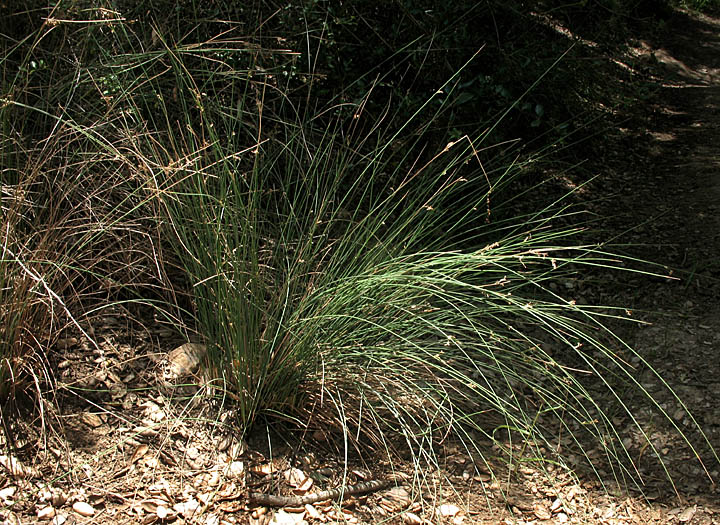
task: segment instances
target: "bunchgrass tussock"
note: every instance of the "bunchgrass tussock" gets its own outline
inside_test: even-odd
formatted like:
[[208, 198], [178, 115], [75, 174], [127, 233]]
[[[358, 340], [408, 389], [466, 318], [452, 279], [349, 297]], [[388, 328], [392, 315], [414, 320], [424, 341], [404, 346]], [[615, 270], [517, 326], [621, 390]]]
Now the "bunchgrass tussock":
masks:
[[[511, 182], [524, 163], [506, 156], [488, 166], [487, 134], [446, 142], [426, 130], [445, 106], [432, 98], [398, 127], [389, 108], [380, 119], [365, 121], [364, 100], [352, 107], [348, 117], [331, 118], [332, 109], [313, 113], [285, 94], [270, 76], [255, 80], [251, 61], [243, 71], [210, 58], [218, 49], [200, 46], [166, 47], [164, 61], [174, 103], [159, 95], [153, 120], [136, 135], [136, 155], [148, 160], [167, 231], [191, 284], [196, 324], [209, 347], [208, 367], [219, 391], [234, 401], [241, 425], [248, 430], [261, 415], [289, 418], [306, 427], [320, 427], [361, 451], [366, 447], [409, 455], [419, 463], [435, 464], [438, 444], [457, 438], [478, 458], [486, 452], [481, 444], [496, 443], [514, 466], [523, 461], [589, 465], [602, 478], [639, 484], [641, 477], [613, 419], [619, 414], [648, 439], [632, 408], [640, 401], [665, 414], [639, 382], [627, 358], [635, 353], [604, 327], [603, 318], [622, 317], [620, 310], [583, 306], [548, 285], [568, 279], [581, 268], [622, 268], [623, 262], [598, 246], [573, 242], [580, 229], [558, 226], [557, 218], [570, 212], [561, 201], [518, 218], [503, 208], [503, 200], [512, 200]], [[164, 77], [146, 72], [160, 94]], [[148, 114], [140, 100], [129, 98], [137, 114]], [[453, 78], [442, 88], [452, 91]]]
[[[74, 34], [89, 59], [58, 73], [47, 107], [35, 107], [35, 101], [3, 99], [2, 122], [7, 128], [8, 113], [42, 115], [46, 124], [32, 136], [39, 146], [23, 160], [12, 160], [22, 178], [3, 185], [3, 241], [0, 271], [2, 326], [3, 375], [13, 378], [14, 354], [37, 304], [45, 314], [74, 297], [77, 304], [119, 288], [141, 297], [162, 284], [173, 263], [181, 267], [185, 279], [175, 287], [190, 296], [192, 323], [208, 347], [207, 372], [217, 393], [232, 402], [243, 431], [265, 417], [281, 417], [307, 429], [319, 428], [362, 453], [369, 449], [410, 456], [418, 466], [436, 466], [440, 446], [455, 439], [480, 462], [493, 444], [514, 468], [523, 461], [591, 466], [600, 478], [640, 484], [641, 477], [615, 418], [628, 422], [655, 449], [634, 409], [649, 405], [686, 437], [636, 379], [638, 366], [653, 369], [605, 327], [605, 320], [622, 317], [622, 310], [582, 305], [561, 285], [579, 271], [623, 267], [623, 261], [560, 220], [575, 212], [561, 200], [515, 215], [515, 179], [530, 165], [507, 143], [496, 149], [483, 131], [449, 139], [441, 122], [453, 103], [458, 73], [409, 113], [397, 113], [393, 99], [379, 104], [371, 88], [365, 100], [313, 102], [312, 86], [294, 91], [283, 83], [283, 67], [296, 64], [297, 52], [267, 49], [229, 30], [212, 39], [193, 42], [193, 31], [174, 42], [160, 29], [117, 19], [79, 28]], [[6, 194], [14, 207], [26, 202], [56, 204], [6, 214]], [[73, 322], [72, 308], [66, 307], [64, 323]], [[173, 257], [160, 256], [169, 247]]]

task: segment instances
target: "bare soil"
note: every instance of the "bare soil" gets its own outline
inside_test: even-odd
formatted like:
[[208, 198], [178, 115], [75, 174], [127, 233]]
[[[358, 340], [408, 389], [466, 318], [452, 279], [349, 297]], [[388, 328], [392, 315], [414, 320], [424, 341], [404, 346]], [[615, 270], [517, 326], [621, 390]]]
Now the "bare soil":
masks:
[[[512, 476], [504, 464], [493, 465], [496, 477], [469, 469], [471, 458], [460, 449], [449, 446], [437, 471], [416, 473], [410, 463], [352, 460], [347, 468], [343, 455], [333, 453], [332, 443], [308, 445], [274, 427], [243, 442], [223, 414], [203, 403], [201, 389], [167, 386], [167, 353], [181, 343], [150, 318], [142, 329], [119, 310], [108, 310], [94, 328], [99, 347], [80, 338], [63, 341], [55, 362], [64, 413], [54, 413], [48, 404], [47, 419], [59, 423], [40, 440], [27, 436], [15, 457], [3, 456], [0, 477], [0, 522], [9, 524], [42, 522], [69, 523], [380, 523], [585, 523], [594, 524], [671, 523], [720, 524], [720, 496], [712, 479], [720, 480], [720, 465], [703, 444], [702, 436], [690, 434], [701, 461], [660, 421], [649, 436], [676, 482], [672, 488], [645, 446], [627, 443], [645, 483], [643, 495], [559, 470], [522, 465]], [[590, 163], [599, 176], [596, 188], [611, 197], [594, 206], [629, 255], [657, 262], [659, 277], [606, 274], [590, 275], [577, 292], [595, 301], [625, 305], [643, 325], [617, 325], [624, 338], [652, 363], [682, 398], [716, 450], [720, 450], [720, 170], [720, 18], [677, 12], [665, 27], [637, 40], [626, 54], [606, 58], [649, 86], [646, 101], [633, 101], [633, 114], [608, 136], [606, 153]], [[322, 502], [281, 509], [254, 504], [248, 493], [305, 495], [337, 487], [368, 486], [368, 494], [347, 494], [341, 502]], [[692, 422], [651, 374], [640, 373], [638, 380], [654, 393], [680, 429], [690, 429]], [[371, 479], [392, 479], [392, 484], [374, 489]], [[652, 413], [639, 411], [638, 419], [652, 423]]]

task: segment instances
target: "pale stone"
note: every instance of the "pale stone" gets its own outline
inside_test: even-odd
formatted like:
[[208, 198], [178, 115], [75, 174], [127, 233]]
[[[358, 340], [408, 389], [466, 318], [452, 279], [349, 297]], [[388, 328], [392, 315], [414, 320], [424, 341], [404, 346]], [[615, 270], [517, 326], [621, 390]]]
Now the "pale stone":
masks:
[[37, 511], [37, 515], [38, 519], [43, 520], [48, 520], [52, 519], [55, 515], [56, 512], [53, 506], [47, 506], [42, 508]]
[[78, 501], [74, 503], [72, 507], [74, 511], [82, 516], [87, 517], [95, 515], [95, 510], [92, 506], [85, 502]]
[[51, 524], [54, 525], [63, 525], [67, 520], [67, 516], [63, 514], [57, 514], [52, 520]]
[[460, 512], [460, 508], [455, 505], [451, 504], [443, 504], [438, 507], [438, 512], [441, 516], [446, 517], [451, 517], [456, 515]]

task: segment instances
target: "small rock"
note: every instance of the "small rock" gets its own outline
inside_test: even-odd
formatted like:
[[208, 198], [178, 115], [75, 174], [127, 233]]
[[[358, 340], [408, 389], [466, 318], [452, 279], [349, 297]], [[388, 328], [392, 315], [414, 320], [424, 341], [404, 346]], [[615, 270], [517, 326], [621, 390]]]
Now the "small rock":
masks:
[[437, 510], [440, 515], [444, 517], [452, 517], [456, 515], [460, 512], [460, 508], [455, 505], [451, 504], [444, 504], [439, 506]]
[[417, 515], [411, 512], [408, 512], [403, 515], [403, 522], [407, 525], [421, 525], [423, 522], [422, 518], [421, 518]]
[[87, 517], [95, 515], [95, 510], [92, 506], [85, 502], [78, 501], [74, 503], [72, 507], [74, 511], [82, 516]]
[[47, 506], [42, 508], [37, 511], [37, 516], [39, 520], [50, 520], [55, 516], [56, 512], [54, 507], [50, 506]]

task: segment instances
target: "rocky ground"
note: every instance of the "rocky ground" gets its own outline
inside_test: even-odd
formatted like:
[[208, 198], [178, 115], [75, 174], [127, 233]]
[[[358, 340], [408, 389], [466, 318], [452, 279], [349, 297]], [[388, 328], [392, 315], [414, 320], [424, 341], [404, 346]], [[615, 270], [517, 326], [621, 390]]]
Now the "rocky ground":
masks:
[[[493, 464], [495, 476], [469, 468], [472, 458], [460, 448], [448, 447], [438, 471], [416, 473], [411, 464], [351, 461], [292, 439], [284, 439], [272, 429], [247, 441], [239, 440], [223, 414], [203, 403], [201, 389], [175, 386], [176, 381], [192, 382], [200, 347], [190, 345], [168, 354], [181, 343], [152, 319], [141, 329], [120, 310], [105, 310], [94, 328], [98, 347], [79, 337], [61, 341], [56, 363], [65, 412], [55, 414], [48, 403], [46, 420], [55, 422], [39, 442], [28, 436], [15, 456], [0, 455], [0, 519], [4, 523], [241, 523], [577, 523], [604, 524], [649, 523], [720, 524], [720, 496], [710, 477], [720, 480], [720, 464], [702, 445], [702, 436], [691, 434], [701, 462], [660, 421], [649, 436], [676, 482], [674, 492], [640, 443], [627, 443], [646, 482], [642, 495], [563, 471], [522, 466], [511, 476], [506, 466]], [[660, 263], [657, 272], [673, 279], [642, 276], [593, 275], [577, 291], [600, 302], [626, 305], [645, 324], [617, 326], [625, 339], [653, 363], [688, 406], [711, 444], [720, 451], [720, 106], [720, 19], [677, 13], [664, 30], [637, 40], [627, 54], [610, 58], [653, 87], [645, 105], [609, 136], [607, 154], [591, 163], [603, 192], [613, 196], [597, 206], [598, 212], [609, 217], [606, 227], [619, 234], [628, 254]], [[642, 374], [638, 378], [659, 400], [680, 428], [690, 428], [690, 419], [652, 375]], [[329, 499], [314, 500], [313, 495], [340, 487]], [[650, 421], [652, 414], [640, 412], [637, 417]]]

